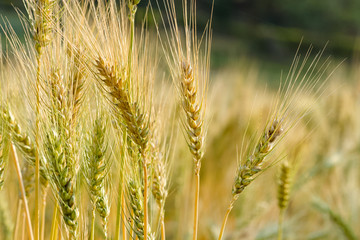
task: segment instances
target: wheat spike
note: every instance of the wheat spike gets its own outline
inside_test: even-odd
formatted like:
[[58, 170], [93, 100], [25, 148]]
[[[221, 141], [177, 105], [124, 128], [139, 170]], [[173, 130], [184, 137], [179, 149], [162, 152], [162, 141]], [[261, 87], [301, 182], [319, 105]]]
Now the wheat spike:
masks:
[[128, 184], [129, 203], [131, 208], [133, 221], [134, 221], [134, 231], [136, 235], [140, 240], [144, 240], [144, 214], [143, 201], [143, 197], [141, 189], [142, 188], [138, 186], [134, 180], [130, 180]]
[[246, 159], [244, 164], [240, 164], [232, 191], [233, 196], [240, 194], [254, 179], [255, 175], [262, 171], [262, 164], [266, 156], [270, 153], [277, 138], [281, 135], [283, 131], [282, 126], [282, 121], [274, 120], [268, 129], [266, 129], [257, 144], [253, 153], [248, 155]]
[[53, 69], [49, 76], [49, 95], [51, 100], [50, 115], [50, 122], [51, 126], [47, 129], [45, 136], [45, 152], [48, 163], [47, 168], [52, 187], [57, 196], [64, 221], [67, 226], [72, 238], [76, 240], [78, 232], [78, 217], [79, 213], [76, 201], [76, 190], [77, 164], [73, 147], [73, 140], [71, 124], [71, 114], [69, 110], [68, 103], [67, 93], [65, 89], [63, 76], [60, 69]]
[[54, 9], [56, 1], [54, 0], [31, 0], [28, 8], [30, 20], [32, 24], [33, 30], [33, 38], [35, 41], [35, 47], [38, 54], [40, 55], [41, 49], [49, 44], [52, 38], [52, 30], [54, 22]]
[[84, 97], [84, 86], [86, 75], [86, 71], [85, 67], [82, 62], [83, 60], [83, 53], [77, 49], [67, 51], [68, 55], [71, 61], [70, 78], [70, 84], [69, 89], [72, 89], [69, 93], [69, 104], [72, 105], [68, 107], [73, 110], [72, 111], [71, 121], [73, 126], [76, 125], [76, 121], [78, 117], [81, 105], [83, 101]]
[[107, 65], [103, 59], [104, 58], [99, 57], [96, 61], [96, 66], [101, 82], [105, 85], [105, 89], [109, 96], [113, 97], [116, 102], [113, 103], [117, 111], [120, 115], [123, 122], [131, 139], [136, 143], [141, 153], [144, 153], [146, 150], [149, 138], [149, 122], [148, 118], [146, 114], [142, 112], [137, 102], [132, 103], [128, 90], [125, 89], [123, 79], [116, 71], [116, 67], [112, 65]]
[[105, 142], [105, 125], [103, 120], [100, 116], [100, 118], [96, 119], [94, 123], [94, 127], [92, 131], [90, 139], [88, 139], [88, 148], [86, 149], [85, 158], [86, 163], [85, 170], [86, 177], [91, 196], [92, 201], [95, 206], [97, 211], [102, 219], [103, 224], [103, 228], [105, 236], [107, 237], [107, 230], [108, 218], [110, 211], [108, 200], [108, 193], [105, 186], [105, 180], [109, 172], [110, 164], [106, 156], [107, 145]]
[[181, 65], [182, 71], [181, 82], [181, 86], [182, 106], [185, 113], [185, 119], [184, 124], [188, 139], [188, 145], [191, 153], [192, 153], [195, 165], [195, 171], [197, 174], [200, 170], [201, 164], [201, 159], [203, 155], [203, 141], [204, 143], [203, 128], [202, 102], [198, 100], [199, 96], [198, 89], [198, 84], [195, 80], [192, 68], [190, 64], [184, 61], [183, 61]]
[[150, 154], [152, 161], [152, 188], [151, 188], [153, 196], [155, 199], [160, 209], [162, 209], [164, 205], [166, 198], [168, 194], [167, 187], [167, 178], [166, 165], [164, 161], [164, 157], [162, 153], [158, 144], [159, 139], [152, 139], [150, 146]]
[[[2, 117], [9, 131], [11, 140], [15, 143], [15, 145], [20, 151], [27, 161], [33, 166], [35, 166], [35, 147], [29, 135], [25, 132], [23, 132], [20, 126], [17, 121], [8, 108], [3, 107], [2, 110]], [[41, 162], [40, 169], [40, 173], [42, 186], [45, 187], [48, 185], [48, 178], [46, 172], [42, 163]]]
[[287, 163], [286, 161], [281, 164], [280, 168], [280, 172], [278, 182], [278, 196], [277, 194], [278, 200], [278, 205], [280, 209], [281, 210], [286, 209], [289, 199], [290, 195], [291, 179], [291, 168], [288, 162]]
[[75, 184], [74, 170], [72, 166], [67, 163], [66, 155], [65, 150], [61, 144], [62, 142], [61, 136], [57, 134], [57, 131], [51, 130], [47, 133], [45, 145], [46, 149], [46, 153], [49, 165], [48, 167], [49, 175], [53, 187], [57, 196], [65, 224], [67, 225], [70, 232], [73, 238], [76, 238], [77, 234], [78, 221], [78, 217], [79, 213], [76, 205], [75, 190]]

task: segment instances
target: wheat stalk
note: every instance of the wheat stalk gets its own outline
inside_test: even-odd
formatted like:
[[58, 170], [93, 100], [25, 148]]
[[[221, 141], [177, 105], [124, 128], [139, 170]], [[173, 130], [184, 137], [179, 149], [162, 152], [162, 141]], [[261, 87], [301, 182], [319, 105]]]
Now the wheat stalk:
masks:
[[33, 30], [32, 29], [33, 38], [35, 42], [36, 58], [37, 63], [35, 88], [36, 92], [36, 111], [35, 146], [36, 146], [35, 151], [35, 227], [34, 225], [35, 233], [35, 238], [36, 240], [40, 239], [40, 231], [39, 224], [40, 220], [39, 209], [39, 200], [40, 194], [39, 190], [40, 172], [39, 146], [40, 118], [40, 89], [41, 81], [40, 77], [41, 69], [41, 59], [43, 50], [50, 42], [52, 37], [53, 27], [54, 10], [56, 2], [55, 0], [29, 0], [25, 1], [30, 20]]

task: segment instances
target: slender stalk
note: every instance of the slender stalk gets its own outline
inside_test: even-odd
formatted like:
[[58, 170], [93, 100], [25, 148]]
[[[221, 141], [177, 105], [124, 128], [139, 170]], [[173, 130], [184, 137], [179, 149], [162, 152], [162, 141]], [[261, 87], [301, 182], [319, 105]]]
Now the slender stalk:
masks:
[[41, 240], [44, 240], [45, 228], [46, 206], [47, 191], [47, 187], [46, 189], [45, 187], [44, 192], [42, 196], [41, 209]]
[[20, 216], [22, 212], [22, 203], [23, 203], [21, 198], [19, 198], [18, 202], [16, 218], [14, 230], [13, 235], [13, 239], [18, 239], [18, 235], [19, 227]]
[[144, 208], [144, 239], [147, 240], [147, 236], [148, 222], [148, 209], [147, 204], [148, 188], [147, 190], [148, 182], [148, 176], [146, 162], [145, 157], [144, 159], [143, 167], [144, 181], [144, 200], [143, 198], [144, 204], [143, 202]]
[[92, 210], [91, 228], [90, 233], [90, 240], [94, 240], [95, 238], [95, 224], [96, 216], [95, 212], [96, 208], [95, 205]]
[[125, 192], [126, 191], [122, 190], [121, 200], [122, 212], [122, 219], [121, 223], [122, 227], [122, 240], [127, 240], [126, 227], [125, 222], [126, 224], [125, 207]]
[[223, 220], [222, 226], [220, 232], [218, 239], [219, 240], [221, 240], [223, 236], [228, 218], [229, 215], [232, 209], [235, 202], [238, 198], [239, 195], [234, 195], [228, 207], [227, 211]]
[[58, 201], [55, 201], [55, 204], [53, 212], [52, 222], [51, 229], [51, 233], [50, 240], [55, 240], [57, 239], [58, 223], [57, 225], [58, 221]]
[[123, 204], [122, 200], [123, 196], [123, 184], [122, 177], [119, 182], [118, 195], [117, 211], [116, 224], [115, 236], [115, 240], [120, 240], [120, 232], [121, 224], [120, 224], [122, 212]]
[[198, 216], [199, 200], [200, 182], [200, 174], [197, 170], [197, 172], [195, 175], [195, 193], [194, 210], [194, 214], [193, 231], [193, 240], [195, 240], [197, 239], [198, 225]]
[[283, 227], [284, 213], [285, 212], [284, 209], [280, 209], [279, 217], [278, 228], [278, 235], [277, 239], [280, 240], [282, 240], [283, 231]]
[[[59, 218], [57, 220], [59, 227], [58, 226], [56, 234], [58, 235], [58, 239], [61, 240], [62, 240], [62, 229], [63, 225], [60, 218], [62, 217], [58, 214], [59, 216]], [[58, 208], [58, 213], [59, 213], [60, 210]]]
[[[120, 178], [118, 190], [119, 195], [118, 198], [117, 210], [116, 229], [115, 240], [120, 240], [120, 228], [122, 232], [122, 240], [126, 240], [127, 239], [126, 230], [126, 224], [125, 226], [126, 221], [125, 210], [126, 212], [125, 201], [125, 176], [123, 171], [125, 163], [125, 153], [123, 147], [121, 150], [121, 156], [120, 160], [121, 160], [120, 174]], [[127, 135], [125, 132], [122, 137], [123, 137], [122, 141], [123, 143], [126, 141]]]
[[164, 219], [164, 215], [162, 212], [161, 215], [160, 221], [161, 227], [161, 240], [165, 240], [165, 226]]
[[31, 222], [30, 213], [25, 192], [25, 189], [22, 178], [22, 175], [18, 159], [15, 148], [13, 143], [11, 143], [11, 149], [13, 154], [13, 158], [17, 174], [19, 182], [21, 192], [24, 204], [25, 211], [26, 215], [26, 222], [27, 222], [29, 238], [32, 240], [34, 240], [34, 234], [33, 236], [32, 226]]
[[22, 230], [21, 239], [24, 240], [25, 240], [25, 230], [26, 222], [26, 218], [25, 209], [22, 214]]
[[35, 232], [35, 239], [38, 240], [39, 238], [39, 227], [40, 217], [39, 213], [40, 193], [40, 170], [39, 151], [38, 153], [39, 146], [39, 142], [40, 120], [40, 80], [41, 60], [41, 56], [42, 54], [41, 47], [38, 48], [37, 61], [36, 82], [36, 119], [35, 140], [35, 147], [36, 145], [35, 152], [35, 209], [34, 216], [35, 226], [34, 224]]

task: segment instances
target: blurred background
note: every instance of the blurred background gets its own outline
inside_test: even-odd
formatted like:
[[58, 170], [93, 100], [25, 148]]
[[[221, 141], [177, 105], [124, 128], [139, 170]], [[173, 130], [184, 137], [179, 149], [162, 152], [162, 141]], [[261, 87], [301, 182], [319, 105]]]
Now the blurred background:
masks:
[[[332, 56], [333, 65], [323, 73], [322, 81], [335, 69], [338, 62], [344, 61], [331, 77], [326, 86], [321, 101], [315, 101], [312, 93], [302, 96], [301, 101], [294, 101], [295, 112], [304, 108], [303, 103], [315, 102], [311, 112], [299, 122], [279, 150], [280, 156], [284, 153], [290, 162], [294, 163], [295, 175], [293, 179], [294, 188], [286, 218], [285, 233], [286, 239], [332, 240], [347, 239], [353, 240], [360, 235], [360, 149], [360, 70], [359, 66], [360, 38], [360, 0], [329, 0], [325, 1], [305, 0], [215, 0], [213, 16], [212, 81], [209, 104], [211, 122], [207, 139], [207, 148], [202, 169], [201, 207], [200, 212], [200, 240], [216, 239], [224, 212], [228, 204], [238, 159], [238, 147], [242, 146], [243, 136], [249, 139], [256, 134], [271, 109], [269, 105], [274, 99], [276, 91], [265, 92], [266, 85], [258, 83], [264, 81], [278, 84], [282, 71], [286, 74], [301, 40], [303, 44], [299, 51], [303, 55], [312, 43], [316, 52], [326, 47], [324, 57]], [[241, 196], [230, 217], [227, 229], [228, 239], [276, 239], [278, 212], [276, 194], [277, 175], [279, 171], [277, 166], [267, 171]], [[169, 198], [167, 204], [167, 229], [170, 239], [184, 240], [183, 231], [190, 236], [190, 231], [186, 231], [191, 215], [182, 208], [190, 206], [189, 194], [192, 162], [183, 159], [191, 159], [183, 136], [179, 134], [172, 175]], [[22, 0], [0, 0], [0, 15], [11, 23], [15, 31], [21, 36], [23, 32], [15, 7], [24, 12]], [[207, 24], [211, 10], [211, 0], [198, 0], [197, 16], [199, 32]], [[144, 15], [149, 0], [142, 0], [137, 15], [140, 21]], [[155, 16], [160, 17], [155, 0], [152, 0]], [[0, 29], [3, 44], [6, 39]], [[177, 4], [182, 5], [180, 0], [174, 0]], [[181, 11], [181, 6], [176, 9]]]
[[[360, 31], [360, 0], [335, 0], [319, 1], [305, 0], [301, 1], [291, 0], [215, 0], [213, 23], [214, 38], [212, 55], [212, 69], [221, 68], [239, 59], [246, 58], [257, 62], [261, 68], [266, 70], [270, 73], [277, 73], [290, 63], [301, 40], [303, 37], [303, 49], [306, 50], [309, 44], [313, 44], [316, 49], [322, 49], [328, 41], [326, 52], [336, 58], [342, 60], [346, 58], [348, 63], [356, 60], [360, 47], [359, 35]], [[14, 7], [24, 11], [22, 0], [0, 0], [0, 15], [7, 18], [18, 33], [22, 34], [22, 28]], [[206, 24], [211, 8], [211, 0], [198, 0], [198, 19], [199, 29]], [[149, 1], [142, 0], [139, 12], [144, 12]], [[152, 4], [157, 12], [156, 2], [152, 0]], [[182, 1], [175, 1], [180, 5]], [[141, 14], [137, 14], [140, 19]], [[181, 11], [180, 7], [176, 8]]]

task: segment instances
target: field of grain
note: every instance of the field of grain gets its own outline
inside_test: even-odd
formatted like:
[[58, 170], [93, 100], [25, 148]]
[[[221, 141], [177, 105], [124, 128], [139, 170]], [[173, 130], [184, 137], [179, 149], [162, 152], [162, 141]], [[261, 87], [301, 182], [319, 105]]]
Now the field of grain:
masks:
[[[159, 12], [148, 6], [143, 22], [135, 23], [139, 0], [107, 1], [91, 1], [25, 0], [26, 11], [18, 14], [24, 26], [24, 36], [18, 36], [6, 20], [2, 26], [6, 44], [2, 47], [0, 69], [0, 239], [113, 239], [117, 240], [138, 239], [279, 239], [358, 239], [360, 235], [360, 84], [360, 64], [339, 61], [327, 56], [326, 51], [299, 44], [299, 48], [294, 50], [294, 59], [283, 72], [278, 73], [277, 81], [267, 82], [268, 77], [255, 62], [245, 58], [215, 70], [211, 69], [212, 22], [211, 15], [204, 29], [197, 29], [196, 1], [183, 1], [180, 19], [175, 0], [165, 0], [158, 5]], [[148, 29], [149, 21], [155, 27]]]

